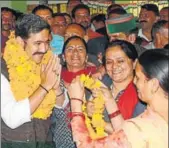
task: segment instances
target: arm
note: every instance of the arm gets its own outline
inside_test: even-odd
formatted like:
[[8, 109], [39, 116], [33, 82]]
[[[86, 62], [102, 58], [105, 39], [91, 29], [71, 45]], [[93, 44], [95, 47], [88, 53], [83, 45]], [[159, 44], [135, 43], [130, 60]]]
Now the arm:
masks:
[[29, 98], [25, 98], [21, 101], [16, 101], [10, 87], [9, 83], [5, 78], [3, 75], [1, 75], [3, 87], [4, 88], [2, 92], [1, 101], [1, 109], [2, 115], [1, 113], [2, 118], [7, 125], [11, 128], [16, 128], [21, 125], [27, 122], [31, 121], [31, 115], [38, 107], [43, 100], [47, 93], [53, 86], [56, 82], [56, 73], [51, 69], [57, 69], [58, 64], [56, 64], [58, 60], [57, 61], [57, 57], [52, 57], [45, 69], [44, 68], [41, 77], [41, 83], [47, 90], [47, 91], [41, 87], [38, 87], [35, 91]]
[[[105, 106], [110, 118], [113, 129], [116, 130], [120, 129], [124, 121], [124, 120], [121, 114], [113, 114], [119, 110], [119, 109], [115, 101], [115, 100], [112, 95], [110, 90], [102, 83], [102, 86], [99, 91], [99, 89], [92, 90], [92, 94], [95, 98], [97, 97], [99, 93], [97, 92], [101, 91], [105, 102]], [[110, 117], [111, 115], [111, 119]]]
[[73, 138], [74, 142], [75, 141], [78, 148], [95, 148], [93, 147], [102, 148], [131, 148], [131, 146], [123, 130], [118, 131], [104, 138], [97, 140], [92, 140], [89, 136], [88, 131], [85, 124], [83, 119], [79, 116], [74, 116], [71, 122]]
[[73, 137], [74, 141], [75, 141], [78, 148], [84, 148], [86, 147], [91, 148], [95, 147], [100, 148], [105, 147], [109, 148], [110, 147], [117, 148], [115, 147], [121, 148], [125, 147], [125, 148], [129, 147], [129, 143], [123, 131], [119, 131], [107, 137], [97, 140], [92, 140], [89, 136], [88, 130], [85, 124], [85, 122], [81, 115], [83, 115], [82, 112], [82, 102], [84, 94], [84, 88], [78, 78], [74, 79], [68, 88], [68, 91], [70, 98], [78, 98], [76, 99], [71, 99], [71, 107], [72, 113], [79, 114], [75, 116], [72, 116], [71, 127], [72, 125]]
[[8, 126], [13, 129], [23, 124], [23, 123], [31, 121], [31, 116], [29, 100], [30, 99], [26, 98], [24, 100], [16, 102], [14, 97], [12, 91], [11, 91], [9, 83], [5, 77], [1, 74], [1, 84], [3, 87], [3, 88], [1, 87], [1, 116], [3, 120], [7, 125]]

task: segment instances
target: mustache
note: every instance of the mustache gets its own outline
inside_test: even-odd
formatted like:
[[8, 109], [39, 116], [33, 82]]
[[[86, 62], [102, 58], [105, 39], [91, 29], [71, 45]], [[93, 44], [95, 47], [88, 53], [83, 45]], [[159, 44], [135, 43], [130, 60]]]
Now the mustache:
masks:
[[43, 55], [47, 53], [48, 52], [37, 52], [33, 53], [33, 55]]
[[89, 23], [87, 21], [83, 21], [80, 23]]
[[146, 22], [148, 21], [142, 20], [138, 22], [140, 22], [141, 23]]

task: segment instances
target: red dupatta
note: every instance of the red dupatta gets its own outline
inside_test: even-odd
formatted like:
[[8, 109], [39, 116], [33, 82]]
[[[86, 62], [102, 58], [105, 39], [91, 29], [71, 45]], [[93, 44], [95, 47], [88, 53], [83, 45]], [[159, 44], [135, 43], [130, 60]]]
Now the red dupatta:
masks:
[[86, 68], [77, 72], [71, 72], [66, 69], [66, 68], [62, 70], [61, 74], [61, 78], [67, 83], [71, 83], [72, 80], [77, 76], [83, 74], [87, 74], [85, 75], [90, 74], [92, 74], [96, 72], [96, 67], [94, 66], [89, 66], [91, 67], [86, 67]]
[[127, 119], [131, 118], [134, 111], [136, 105], [138, 101], [138, 97], [136, 88], [133, 82], [134, 81], [130, 82], [130, 83], [124, 91], [124, 93], [119, 97], [119, 101], [117, 103], [122, 115], [125, 118], [123, 119]]

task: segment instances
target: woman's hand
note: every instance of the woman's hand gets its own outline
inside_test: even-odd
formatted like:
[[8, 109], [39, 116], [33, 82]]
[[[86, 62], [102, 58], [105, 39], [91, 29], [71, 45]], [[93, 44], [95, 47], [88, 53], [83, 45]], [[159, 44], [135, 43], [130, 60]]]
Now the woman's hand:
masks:
[[110, 89], [106, 87], [101, 87], [100, 89], [103, 95], [103, 97], [105, 101], [105, 103], [108, 101], [113, 99], [113, 97]]
[[57, 91], [62, 89], [60, 87], [61, 73], [61, 68], [62, 70], [61, 64], [59, 64], [57, 70], [58, 68], [57, 73], [58, 73], [57, 76], [57, 80], [53, 87], [53, 88], [57, 93]]
[[84, 88], [83, 84], [80, 80], [80, 77], [78, 76], [74, 79], [73, 79], [71, 83], [68, 87], [68, 93], [70, 98], [77, 98], [83, 100], [84, 92]]
[[106, 74], [105, 67], [104, 66], [100, 66], [94, 74], [92, 74], [92, 78], [101, 80], [104, 75]]
[[53, 55], [52, 56], [49, 60], [46, 66], [44, 65], [42, 65], [41, 70], [41, 85], [47, 89], [48, 91], [53, 88], [53, 87], [58, 80], [58, 69], [60, 65], [60, 59], [57, 57], [59, 56]]
[[82, 83], [81, 81], [80, 83], [80, 78], [78, 75], [71, 83], [68, 87], [68, 93], [71, 100], [72, 98], [71, 103], [71, 108], [72, 112], [82, 112], [82, 106], [81, 108], [82, 104], [84, 95], [84, 87]]

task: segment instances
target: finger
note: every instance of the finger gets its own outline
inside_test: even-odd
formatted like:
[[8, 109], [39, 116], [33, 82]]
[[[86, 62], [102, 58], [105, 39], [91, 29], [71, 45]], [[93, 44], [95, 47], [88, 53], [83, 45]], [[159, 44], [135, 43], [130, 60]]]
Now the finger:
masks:
[[53, 65], [52, 70], [53, 71], [55, 72], [58, 71], [58, 65], [57, 61], [58, 61], [56, 54], [54, 58], [53, 64], [52, 67]]
[[43, 63], [41, 66], [41, 73], [43, 73], [45, 69], [45, 65]]
[[56, 85], [59, 85], [60, 84], [61, 76], [61, 64], [60, 67], [58, 69], [57, 74]]
[[49, 69], [51, 66], [52, 62], [54, 58], [54, 57], [53, 53], [49, 60], [45, 70], [48, 71], [49, 71]]
[[61, 73], [61, 69], [62, 67], [60, 63], [60, 59], [61, 58], [57, 57], [57, 66], [56, 66], [58, 70], [59, 68], [59, 73], [58, 71], [59, 75]]

